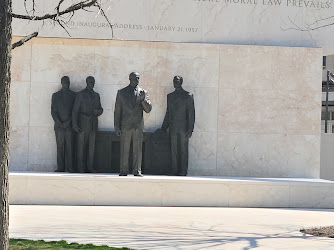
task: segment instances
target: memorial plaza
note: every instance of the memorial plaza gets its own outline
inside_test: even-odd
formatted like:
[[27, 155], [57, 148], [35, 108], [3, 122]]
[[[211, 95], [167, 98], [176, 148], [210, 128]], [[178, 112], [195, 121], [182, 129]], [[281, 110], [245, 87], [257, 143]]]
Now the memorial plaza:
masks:
[[298, 231], [302, 228], [333, 225], [334, 215], [333, 210], [291, 209], [242, 208], [164, 207], [136, 207], [66, 206], [10, 206], [10, 238], [43, 239], [48, 241], [63, 240], [79, 243], [92, 243], [96, 245], [106, 245], [116, 247], [127, 247], [133, 249], [311, 249], [333, 249], [334, 245], [333, 239], [313, 236], [304, 234]]
[[[333, 3], [326, 1], [294, 1], [165, 0], [110, 0], [101, 2], [108, 20], [98, 10], [78, 12], [66, 22], [66, 29], [51, 21], [37, 22], [13, 19], [13, 43], [37, 30], [38, 36], [12, 51], [12, 62], [9, 185], [10, 219], [10, 238], [55, 240], [144, 249], [334, 249], [334, 240], [303, 234], [299, 229], [334, 225], [334, 166], [332, 152], [334, 144], [334, 46]], [[53, 0], [40, 0], [36, 14], [53, 12], [57, 5]], [[14, 13], [25, 14], [27, 6], [16, 0], [13, 4]], [[64, 129], [73, 142], [64, 143], [59, 128]]]

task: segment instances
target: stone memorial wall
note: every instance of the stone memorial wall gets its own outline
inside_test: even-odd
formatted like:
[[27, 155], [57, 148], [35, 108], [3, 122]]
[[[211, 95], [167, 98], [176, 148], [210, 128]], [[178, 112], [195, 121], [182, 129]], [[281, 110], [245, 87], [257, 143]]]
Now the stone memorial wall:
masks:
[[148, 90], [153, 106], [152, 112], [145, 115], [145, 131], [153, 132], [162, 125], [166, 109], [166, 95], [173, 91], [173, 75], [180, 75], [184, 77], [184, 89], [194, 93], [196, 112], [196, 121], [194, 133], [190, 140], [189, 153], [189, 175], [280, 177], [319, 177], [320, 159], [320, 134], [322, 58], [322, 49], [304, 48], [176, 43], [50, 38], [36, 38], [13, 51], [11, 97], [11, 115], [10, 170], [29, 171], [53, 171], [56, 167], [56, 146], [52, 118], [50, 113], [51, 95], [61, 88], [60, 78], [66, 74], [71, 78], [71, 90], [78, 91], [85, 87], [85, 80], [88, 75], [94, 76], [96, 80], [95, 90], [100, 94], [104, 113], [99, 118], [99, 130], [113, 131], [113, 114], [117, 90], [127, 85], [129, 72], [136, 71], [142, 74], [140, 86]]
[[[253, 45], [295, 46], [302, 47], [319, 47], [329, 50], [334, 50], [334, 37], [333, 14], [333, 1], [319, 0], [176, 0], [102, 0], [102, 5], [106, 14], [114, 26], [114, 35], [116, 39], [125, 40], [158, 41], [214, 43]], [[76, 13], [67, 24], [67, 29], [72, 37], [77, 38], [111, 39], [112, 35], [109, 24], [96, 9], [92, 12], [83, 11]], [[26, 35], [34, 31], [39, 31], [42, 37], [69, 37], [65, 30], [49, 21], [42, 22], [26, 21], [14, 19], [13, 24], [14, 35], [21, 36]], [[57, 1], [49, 0], [36, 0], [35, 16], [47, 12], [53, 12], [56, 6]], [[25, 14], [26, 10], [22, 1], [13, 1], [14, 13]], [[65, 0], [62, 6], [66, 6], [67, 3], [78, 1]], [[30, 14], [32, 9], [28, 0], [27, 9]]]

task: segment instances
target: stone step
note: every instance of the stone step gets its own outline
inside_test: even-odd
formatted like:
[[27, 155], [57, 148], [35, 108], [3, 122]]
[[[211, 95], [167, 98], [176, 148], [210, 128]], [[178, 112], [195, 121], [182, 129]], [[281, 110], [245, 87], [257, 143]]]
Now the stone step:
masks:
[[9, 172], [9, 200], [11, 205], [74, 205], [151, 206], [171, 206], [236, 207], [262, 207], [307, 208], [334, 208], [334, 182], [320, 179], [290, 178], [266, 178], [244, 177], [223, 177], [189, 176], [185, 177], [163, 176], [153, 176], [135, 177], [131, 175], [120, 177], [116, 174], [78, 174], [43, 172]]

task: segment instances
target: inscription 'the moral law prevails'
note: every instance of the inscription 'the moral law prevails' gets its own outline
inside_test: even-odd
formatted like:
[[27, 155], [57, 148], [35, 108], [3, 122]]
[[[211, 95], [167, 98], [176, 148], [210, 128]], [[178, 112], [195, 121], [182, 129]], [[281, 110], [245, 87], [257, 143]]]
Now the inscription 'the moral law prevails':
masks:
[[286, 6], [290, 7], [309, 8], [331, 8], [332, 1], [325, 1], [303, 0], [194, 0], [195, 2], [212, 3], [221, 3], [240, 4], [251, 5], [255, 5], [276, 6]]

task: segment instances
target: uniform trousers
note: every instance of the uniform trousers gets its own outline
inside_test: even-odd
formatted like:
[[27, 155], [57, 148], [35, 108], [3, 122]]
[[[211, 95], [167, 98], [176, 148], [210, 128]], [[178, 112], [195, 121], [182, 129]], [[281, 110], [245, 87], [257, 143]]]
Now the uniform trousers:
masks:
[[65, 128], [57, 127], [59, 128], [55, 128], [55, 132], [57, 147], [57, 166], [58, 166], [57, 170], [60, 171], [74, 172], [73, 165], [73, 159], [72, 155], [73, 145], [73, 137], [72, 128]]
[[132, 141], [133, 151], [132, 150], [133, 168], [133, 174], [136, 175], [141, 174], [142, 152], [142, 148], [143, 134], [142, 130], [138, 130], [132, 129], [130, 130], [122, 130], [122, 132], [120, 140], [120, 174], [128, 174], [129, 172], [129, 158], [131, 141]]
[[180, 175], [185, 176], [187, 175], [188, 167], [188, 148], [189, 140], [186, 136], [185, 132], [171, 132], [170, 136], [171, 138], [171, 145], [172, 167], [172, 175]]
[[90, 117], [80, 116], [79, 125], [82, 131], [81, 132], [77, 134], [77, 170], [82, 173], [87, 171], [88, 172], [97, 172], [94, 168], [94, 157], [95, 147], [96, 129], [97, 125], [94, 125], [94, 121], [92, 117]]

